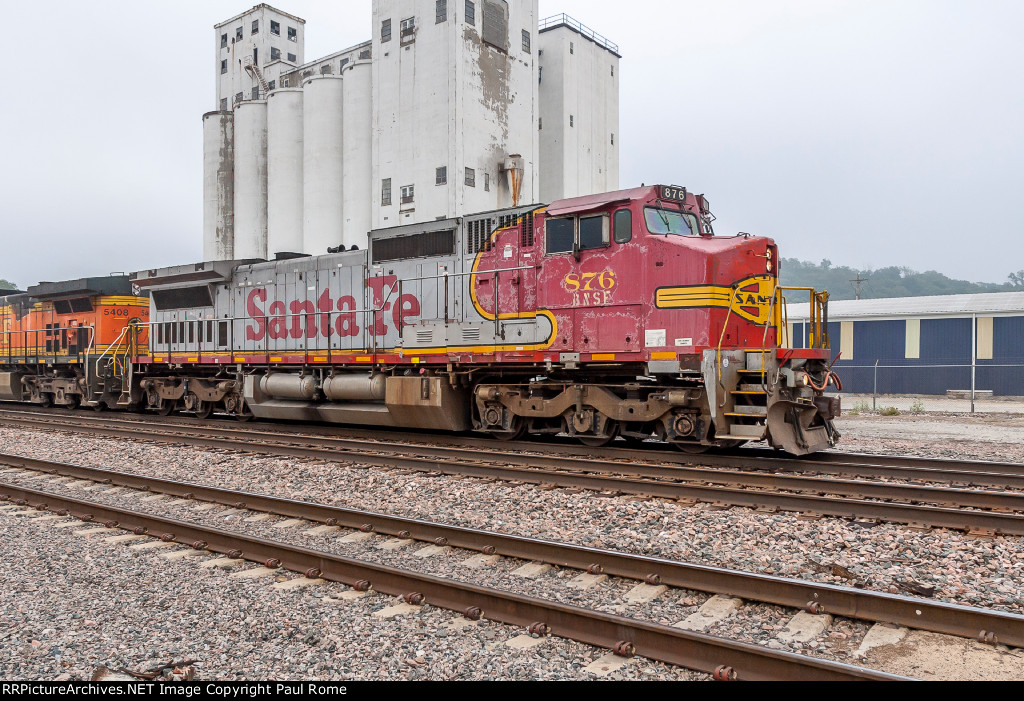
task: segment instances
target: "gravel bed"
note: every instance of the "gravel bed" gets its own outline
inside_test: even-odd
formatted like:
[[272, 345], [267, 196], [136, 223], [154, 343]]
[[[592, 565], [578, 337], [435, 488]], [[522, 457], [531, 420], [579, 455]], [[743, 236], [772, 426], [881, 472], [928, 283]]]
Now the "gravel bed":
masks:
[[[513, 573], [525, 562], [511, 558], [500, 558], [494, 564], [478, 569], [468, 569], [463, 562], [475, 552], [450, 548], [425, 559], [415, 556], [427, 543], [413, 542], [392, 551], [377, 547], [391, 538], [342, 529], [318, 536], [304, 533], [312, 524], [280, 528], [275, 527], [288, 519], [281, 517], [249, 521], [255, 512], [167, 498], [155, 501], [139, 501], [151, 495], [144, 491], [100, 486], [83, 493], [91, 500], [127, 509], [142, 510], [168, 517], [295, 544], [362, 560], [417, 571], [484, 586], [501, 589], [667, 625], [674, 625], [696, 611], [711, 595], [671, 588], [655, 601], [643, 603], [626, 603], [625, 596], [638, 582], [619, 578], [608, 578], [589, 589], [582, 590], [571, 585], [581, 572], [554, 567], [534, 579], [525, 579]], [[741, 641], [848, 663], [853, 662], [852, 653], [870, 626], [866, 622], [836, 619], [825, 636], [805, 643], [780, 640], [776, 637], [797, 611], [777, 606], [748, 602], [736, 615], [710, 628], [707, 633]], [[71, 496], [83, 496], [82, 487], [97, 485], [83, 481], [50, 483], [52, 476], [34, 479], [39, 473], [23, 473], [19, 475], [5, 475], [4, 479]], [[344, 542], [341, 538], [356, 533], [359, 542]]]
[[[102, 542], [106, 535], [82, 537], [48, 524], [33, 524], [29, 517], [0, 514], [0, 523], [6, 534], [4, 552], [6, 565], [0, 578], [5, 594], [0, 603], [0, 627], [6, 640], [0, 648], [0, 677], [7, 679], [89, 679], [96, 668], [145, 670], [166, 662], [196, 660], [197, 679], [411, 679], [434, 680], [485, 679], [520, 680], [593, 679], [583, 668], [606, 651], [554, 637], [529, 650], [514, 650], [503, 644], [524, 632], [520, 629], [484, 621], [453, 629], [460, 616], [427, 606], [406, 617], [382, 620], [370, 614], [397, 602], [392, 598], [374, 594], [352, 602], [338, 598], [347, 588], [333, 584], [292, 591], [273, 591], [268, 580], [231, 579], [224, 571], [196, 569], [196, 559], [170, 563], [154, 554]], [[688, 680], [707, 676], [638, 658], [607, 678], [615, 680]], [[295, 576], [284, 572], [278, 581]]]
[[917, 531], [890, 523], [867, 528], [840, 519], [804, 517], [788, 513], [764, 513], [742, 508], [721, 510], [709, 505], [688, 506], [662, 500], [643, 501], [627, 498], [598, 498], [591, 493], [441, 476], [434, 477], [340, 464], [238, 455], [187, 448], [169, 449], [156, 445], [0, 428], [4, 451], [35, 458], [102, 466], [123, 471], [277, 495], [464, 526], [791, 577], [847, 585], [851, 581], [832, 574], [827, 566], [836, 564], [850, 572], [858, 585], [896, 593], [900, 582], [908, 580], [936, 588], [936, 599], [1017, 612], [1024, 611], [1024, 538], [977, 539], [946, 530]]
[[[252, 456], [0, 427], [3, 452], [278, 495], [453, 524], [825, 582], [898, 592], [902, 580], [936, 587], [936, 599], [1024, 613], [1024, 538], [975, 539], [944, 530], [921, 531], [885, 524], [868, 528], [842, 520], [621, 497], [600, 499], [592, 493], [441, 476], [432, 477], [349, 464]], [[601, 652], [561, 640], [524, 653], [500, 646], [465, 665], [409, 664], [377, 645], [375, 654], [363, 654], [364, 640], [388, 638], [380, 630], [402, 622], [360, 622], [370, 601], [344, 604], [332, 642], [336, 649], [354, 642], [361, 652], [341, 657], [326, 645], [300, 644], [284, 633], [323, 619], [325, 586], [312, 593], [266, 593], [266, 586], [218, 577], [195, 577], [194, 566], [123, 554], [130, 551], [109, 546], [79, 564], [77, 540], [39, 526], [30, 528], [46, 535], [23, 548], [13, 537], [2, 553], [11, 566], [1, 579], [13, 595], [0, 602], [0, 623], [17, 623], [17, 632], [0, 649], [0, 675], [22, 678], [46, 678], [63, 672], [85, 677], [99, 661], [140, 670], [158, 658], [199, 658], [199, 676], [259, 678], [569, 678]], [[842, 419], [843, 451], [1024, 462], [1024, 442], [1014, 441], [1024, 423], [1016, 417], [967, 421], [863, 416]], [[636, 583], [613, 579], [600, 585], [601, 596], [563, 586], [579, 572], [556, 569], [534, 582], [510, 575], [519, 562], [505, 559], [470, 579], [669, 624], [682, 619], [707, 599], [706, 594], [672, 591], [650, 604], [622, 606], [621, 596]], [[739, 615], [708, 631], [777, 647], [775, 636], [793, 612], [766, 605], [746, 605]], [[865, 624], [839, 619], [821, 641], [780, 647], [845, 660], [864, 634]], [[336, 536], [313, 540], [296, 529], [292, 535], [347, 555], [408, 566], [420, 544], [387, 554], [367, 544], [339, 545]], [[95, 606], [112, 620], [106, 634], [93, 641], [77, 622], [72, 628], [89, 641], [83, 656], [62, 630], [94, 606], [91, 600], [110, 596]], [[640, 660], [610, 678], [687, 678], [687, 673]], [[443, 574], [458, 572], [466, 551], [452, 551], [440, 557], [418, 560], [419, 568]], [[229, 518], [231, 527], [283, 537], [269, 522], [245, 523], [245, 513]], [[145, 505], [155, 511], [192, 519], [199, 517], [191, 505], [174, 507], [158, 501]], [[65, 573], [67, 582], [102, 584], [102, 588], [75, 586], [73, 599], [48, 587]], [[225, 636], [238, 636], [240, 618], [247, 638], [238, 655], [223, 651]], [[234, 594], [176, 594], [161, 586], [172, 581], [203, 593], [209, 579], [212, 590]], [[143, 617], [119, 631], [117, 617], [134, 609], [160, 613]], [[10, 534], [31, 527], [23, 520], [0, 516], [0, 523], [15, 522]], [[415, 618], [456, 617], [427, 607]], [[521, 662], [536, 654], [551, 662], [551, 677], [540, 662]], [[484, 630], [501, 628], [501, 641], [521, 632], [486, 624]], [[440, 629], [433, 619], [423, 624], [433, 639]], [[101, 491], [68, 490], [99, 501]], [[212, 614], [194, 602], [220, 601]], [[111, 494], [138, 509], [138, 497]], [[108, 571], [116, 571], [121, 583], [105, 584]], [[154, 586], [136, 587], [132, 578], [143, 577]], [[273, 620], [274, 633], [256, 632], [265, 630], [264, 619]], [[160, 640], [160, 645], [136, 644], [132, 640]], [[833, 574], [833, 564], [855, 581]], [[217, 520], [222, 508], [200, 517]], [[38, 577], [60, 563], [54, 576]], [[374, 596], [378, 608], [392, 602]], [[185, 578], [168, 575], [182, 567]], [[23, 592], [22, 581], [35, 583]]]

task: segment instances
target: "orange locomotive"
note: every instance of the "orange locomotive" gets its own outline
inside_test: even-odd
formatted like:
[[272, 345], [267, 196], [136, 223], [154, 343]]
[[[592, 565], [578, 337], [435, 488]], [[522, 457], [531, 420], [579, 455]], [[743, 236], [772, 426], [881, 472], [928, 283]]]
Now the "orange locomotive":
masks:
[[113, 275], [108, 277], [82, 279], [57, 283], [45, 282], [29, 288], [27, 292], [0, 297], [0, 400], [30, 401], [44, 405], [90, 406], [100, 410], [128, 404], [127, 393], [122, 393], [123, 363], [148, 343], [145, 332], [135, 338], [126, 331], [130, 322], [149, 322], [149, 299], [133, 296], [128, 276]]

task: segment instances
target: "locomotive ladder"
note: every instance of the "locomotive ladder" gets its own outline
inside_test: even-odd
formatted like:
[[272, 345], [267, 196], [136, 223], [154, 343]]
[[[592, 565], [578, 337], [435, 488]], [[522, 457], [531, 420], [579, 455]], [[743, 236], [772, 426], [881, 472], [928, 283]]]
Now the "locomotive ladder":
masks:
[[131, 401], [130, 393], [133, 368], [130, 356], [133, 350], [136, 327], [132, 324], [127, 324], [117, 338], [97, 359], [95, 363], [98, 390], [97, 395], [93, 397], [93, 403], [98, 403], [104, 394], [112, 388], [115, 377], [119, 380], [118, 385], [119, 394], [117, 402], [117, 406], [128, 406]]

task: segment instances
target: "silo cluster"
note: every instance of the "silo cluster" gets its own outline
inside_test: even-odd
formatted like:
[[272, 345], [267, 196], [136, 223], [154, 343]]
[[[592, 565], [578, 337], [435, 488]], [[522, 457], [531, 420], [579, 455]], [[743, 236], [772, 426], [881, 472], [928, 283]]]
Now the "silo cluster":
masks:
[[300, 88], [285, 87], [269, 91], [263, 99], [239, 101], [233, 111], [212, 112], [204, 116], [204, 257], [208, 260], [239, 259], [269, 259], [283, 253], [319, 255], [338, 247], [364, 246], [371, 219], [371, 188], [372, 98], [369, 59], [346, 64], [341, 75], [316, 75], [305, 80]]

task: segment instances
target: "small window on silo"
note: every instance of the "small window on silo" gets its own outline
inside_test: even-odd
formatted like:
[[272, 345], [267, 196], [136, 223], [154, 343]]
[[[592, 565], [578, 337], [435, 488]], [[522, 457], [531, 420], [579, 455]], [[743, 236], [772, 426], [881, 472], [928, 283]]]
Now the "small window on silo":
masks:
[[222, 74], [226, 74], [227, 72], [227, 60], [222, 60], [221, 63], [220, 73]]
[[221, 48], [227, 47], [228, 43], [228, 33], [227, 35], [226, 33], [221, 35]]
[[484, 177], [484, 190], [489, 192], [490, 190], [490, 174], [485, 172]]
[[435, 15], [436, 13], [435, 23], [447, 22], [447, 0], [436, 0]]
[[401, 204], [409, 204], [414, 202], [414, 185], [409, 185], [401, 187]]
[[522, 30], [522, 48], [525, 53], [531, 53], [531, 36], [530, 32], [526, 30]]
[[415, 32], [415, 16], [401, 20], [401, 38], [403, 39], [414, 36]]
[[295, 54], [290, 53], [288, 54], [287, 55], [287, 60], [293, 64], [297, 62], [297, 58]]
[[272, 35], [280, 36], [280, 23], [275, 21], [270, 21], [270, 31]]
[[466, 167], [465, 172], [465, 185], [471, 187], [475, 187], [475, 169]]
[[272, 90], [271, 91], [276, 89], [276, 82], [277, 81], [273, 80], [268, 83], [268, 90]]
[[280, 49], [271, 46], [271, 60], [279, 60], [281, 57], [281, 53]]
[[297, 41], [297, 32], [296, 28], [292, 27], [288, 27], [287, 33], [288, 31], [287, 37], [289, 41]]
[[381, 43], [387, 42], [391, 40], [392, 32], [392, 26], [391, 19], [384, 19], [381, 24]]
[[228, 106], [228, 102], [227, 98], [221, 98], [220, 103], [220, 110], [223, 111], [227, 111]]
[[392, 182], [390, 178], [382, 179], [382, 193], [381, 202], [382, 206], [390, 206], [392, 203]]
[[236, 30], [235, 37], [236, 41], [241, 41], [243, 38], [243, 28], [239, 26]]
[[447, 166], [436, 168], [436, 176], [435, 185], [443, 185], [447, 183]]
[[470, 25], [475, 26], [475, 3], [471, 0], [465, 0], [465, 19], [466, 23]]
[[259, 20], [254, 20], [252, 21], [251, 30], [251, 34], [257, 34], [259, 31]]

